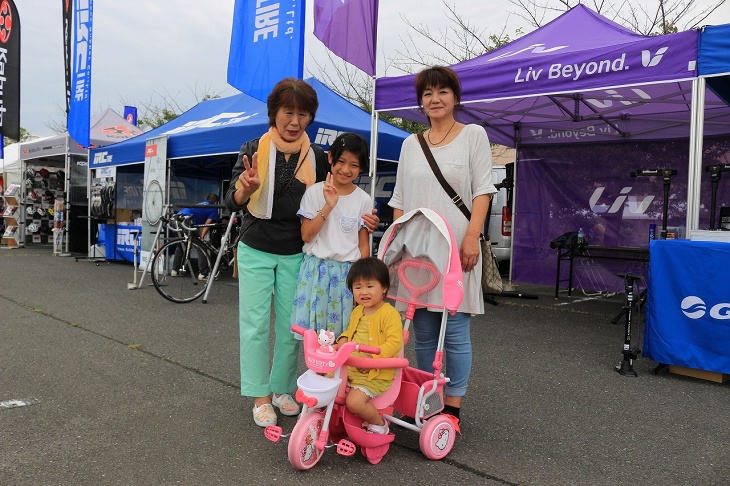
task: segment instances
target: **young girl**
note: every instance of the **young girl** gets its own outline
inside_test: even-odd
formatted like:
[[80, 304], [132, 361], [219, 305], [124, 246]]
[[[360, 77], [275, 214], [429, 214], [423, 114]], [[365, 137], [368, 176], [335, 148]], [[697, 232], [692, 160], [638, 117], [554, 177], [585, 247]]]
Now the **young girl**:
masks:
[[302, 222], [301, 229], [304, 257], [299, 273], [291, 319], [291, 323], [318, 331], [324, 329], [339, 335], [352, 311], [352, 294], [345, 284], [352, 262], [369, 255], [369, 244], [368, 231], [361, 218], [364, 213], [371, 213], [373, 206], [371, 197], [353, 183], [359, 174], [368, 169], [368, 146], [365, 138], [353, 133], [344, 133], [335, 139], [330, 148], [328, 156], [331, 169], [324, 182], [314, 184], [307, 189], [302, 199], [298, 213]]
[[[382, 352], [374, 358], [392, 358], [399, 354], [403, 345], [401, 317], [397, 310], [384, 300], [390, 284], [388, 268], [381, 260], [369, 256], [354, 263], [347, 278], [347, 286], [352, 292], [357, 305], [352, 313], [348, 328], [337, 340], [338, 345], [348, 341], [379, 347]], [[370, 400], [388, 390], [394, 378], [395, 372], [394, 368], [372, 369], [359, 369], [348, 366], [348, 383], [351, 388], [347, 395], [346, 405], [350, 411], [364, 420], [367, 424], [367, 430], [374, 433], [388, 434], [388, 426]], [[353, 353], [357, 355], [371, 357], [363, 353]]]

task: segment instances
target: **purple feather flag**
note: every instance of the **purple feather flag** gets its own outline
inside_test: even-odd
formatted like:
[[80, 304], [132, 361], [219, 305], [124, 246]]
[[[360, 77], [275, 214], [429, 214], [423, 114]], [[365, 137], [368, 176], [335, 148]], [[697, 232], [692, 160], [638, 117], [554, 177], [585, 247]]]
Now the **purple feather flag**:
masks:
[[350, 63], [372, 76], [376, 73], [377, 22], [378, 12], [378, 0], [314, 0], [314, 34], [319, 39], [337, 56]]

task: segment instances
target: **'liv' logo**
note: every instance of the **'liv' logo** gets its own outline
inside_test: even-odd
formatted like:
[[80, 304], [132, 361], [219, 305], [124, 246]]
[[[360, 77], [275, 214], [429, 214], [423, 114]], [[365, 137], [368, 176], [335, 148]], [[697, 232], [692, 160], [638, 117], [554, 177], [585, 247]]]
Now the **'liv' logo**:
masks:
[[656, 52], [653, 57], [650, 50], [642, 50], [642, 65], [645, 67], [652, 67], [658, 65], [662, 58], [664, 53], [668, 50], [668, 47], [660, 47]]

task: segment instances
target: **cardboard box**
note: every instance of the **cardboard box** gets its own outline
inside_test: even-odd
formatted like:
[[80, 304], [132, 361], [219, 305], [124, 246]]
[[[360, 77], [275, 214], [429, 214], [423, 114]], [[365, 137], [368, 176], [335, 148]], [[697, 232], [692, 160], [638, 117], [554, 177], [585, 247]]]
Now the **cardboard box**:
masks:
[[719, 383], [723, 383], [728, 380], [730, 380], [730, 375], [718, 372], [714, 372], [679, 366], [671, 365], [667, 368], [670, 373], [677, 374]]
[[[133, 222], [132, 210], [130, 209], [116, 209], [116, 223], [123, 222]], [[109, 223], [114, 223], [113, 221], [109, 221]]]

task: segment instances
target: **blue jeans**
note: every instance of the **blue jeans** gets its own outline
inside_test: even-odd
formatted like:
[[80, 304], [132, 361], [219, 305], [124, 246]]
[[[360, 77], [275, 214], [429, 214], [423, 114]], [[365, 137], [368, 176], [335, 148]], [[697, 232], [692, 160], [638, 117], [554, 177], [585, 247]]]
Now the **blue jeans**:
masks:
[[[448, 314], [445, 336], [444, 350], [445, 374], [450, 380], [445, 389], [445, 395], [455, 397], [463, 397], [466, 393], [472, 362], [472, 349], [470, 337], [470, 314], [457, 312], [454, 316]], [[432, 373], [434, 360], [438, 342], [442, 316], [442, 312], [431, 312], [426, 309], [417, 309], [413, 319], [417, 365], [420, 370]]]

